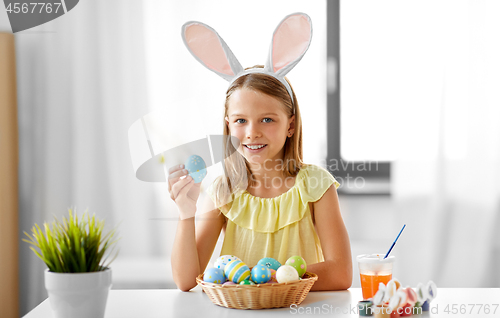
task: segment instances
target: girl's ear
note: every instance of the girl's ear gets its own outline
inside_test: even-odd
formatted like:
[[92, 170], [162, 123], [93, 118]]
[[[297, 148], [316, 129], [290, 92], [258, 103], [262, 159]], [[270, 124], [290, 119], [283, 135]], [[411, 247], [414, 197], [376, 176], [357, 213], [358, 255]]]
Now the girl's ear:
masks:
[[303, 13], [295, 13], [287, 16], [281, 21], [274, 32], [268, 59], [268, 63], [266, 65], [267, 70], [275, 73], [279, 76], [285, 76], [301, 59], [306, 52], [310, 44], [312, 37], [312, 25], [310, 17]]
[[185, 23], [182, 27], [182, 36], [184, 43], [192, 55], [203, 65], [223, 78], [228, 81], [232, 80], [237, 74], [243, 71], [243, 68], [232, 52], [222, 38], [210, 27], [200, 22], [192, 21]]
[[295, 129], [295, 115], [293, 115], [289, 120], [289, 130], [290, 132], [291, 130], [292, 134]]

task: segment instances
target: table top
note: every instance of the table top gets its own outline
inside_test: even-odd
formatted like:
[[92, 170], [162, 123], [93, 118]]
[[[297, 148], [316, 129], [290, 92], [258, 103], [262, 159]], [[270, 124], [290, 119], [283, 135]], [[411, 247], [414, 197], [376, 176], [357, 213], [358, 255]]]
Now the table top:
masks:
[[[362, 299], [361, 288], [351, 288], [345, 291], [334, 291], [310, 292], [303, 302], [298, 306], [293, 305], [288, 308], [281, 308], [258, 310], [246, 310], [230, 309], [213, 304], [205, 293], [198, 286], [189, 292], [183, 292], [177, 289], [145, 290], [110, 290], [106, 310], [105, 318], [117, 318], [138, 317], [145, 318], [162, 317], [194, 317], [198, 316], [223, 318], [228, 317], [234, 318], [241, 317], [285, 317], [298, 316], [303, 317], [322, 316], [359, 317], [356, 304]], [[430, 311], [414, 317], [500, 317], [500, 288], [439, 288], [436, 299], [431, 302]], [[47, 299], [23, 317], [28, 318], [35, 318], [53, 317], [49, 301]]]

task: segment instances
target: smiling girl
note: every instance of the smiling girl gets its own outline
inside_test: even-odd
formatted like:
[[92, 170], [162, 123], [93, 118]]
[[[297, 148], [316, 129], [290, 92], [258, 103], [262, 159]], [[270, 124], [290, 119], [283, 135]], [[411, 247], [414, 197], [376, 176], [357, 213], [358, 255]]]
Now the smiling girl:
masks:
[[[290, 256], [301, 255], [307, 263], [307, 270], [318, 275], [318, 281], [313, 285], [312, 290], [338, 290], [350, 288], [352, 281], [352, 267], [349, 237], [341, 215], [337, 191], [339, 184], [328, 171], [319, 166], [303, 163], [301, 116], [297, 99], [288, 79], [270, 74], [259, 65], [234, 78], [227, 91], [224, 109], [224, 135], [236, 137], [240, 142], [236, 153], [243, 158], [248, 185], [244, 191], [236, 192], [229, 176], [221, 176], [212, 183], [207, 191], [210, 196], [203, 204], [203, 211], [207, 211], [195, 222], [196, 204], [200, 191], [200, 184], [194, 182], [182, 165], [170, 168], [168, 181], [170, 195], [177, 205], [180, 213], [171, 259], [174, 280], [180, 290], [187, 291], [196, 286], [195, 278], [204, 272], [215, 248], [220, 233], [224, 232], [224, 240], [220, 255], [236, 255], [248, 265], [253, 267], [263, 257], [271, 257], [284, 264]], [[229, 157], [225, 162], [229, 168], [232, 164]], [[225, 169], [230, 174], [234, 169]]]

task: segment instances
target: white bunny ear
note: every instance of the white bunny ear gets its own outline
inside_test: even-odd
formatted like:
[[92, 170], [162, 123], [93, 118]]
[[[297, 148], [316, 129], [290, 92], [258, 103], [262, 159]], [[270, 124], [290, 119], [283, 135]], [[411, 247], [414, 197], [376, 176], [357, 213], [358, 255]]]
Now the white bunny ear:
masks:
[[243, 71], [243, 68], [232, 52], [222, 38], [210, 27], [200, 22], [191, 21], [184, 24], [182, 28], [182, 36], [184, 43], [193, 56], [203, 65], [223, 78], [228, 81], [230, 81], [239, 73]]
[[279, 76], [285, 76], [301, 59], [306, 52], [310, 44], [312, 37], [312, 23], [310, 17], [304, 13], [294, 13], [285, 17], [279, 24], [274, 32], [267, 63], [266, 68], [268, 71], [276, 73]]

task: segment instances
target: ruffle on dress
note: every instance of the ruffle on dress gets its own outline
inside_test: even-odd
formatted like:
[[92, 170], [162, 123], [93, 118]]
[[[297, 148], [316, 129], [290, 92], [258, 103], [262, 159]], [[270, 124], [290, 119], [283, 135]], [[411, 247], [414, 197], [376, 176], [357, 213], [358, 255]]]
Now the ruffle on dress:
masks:
[[[253, 196], [247, 190], [234, 199], [230, 211], [220, 210], [224, 215], [238, 226], [258, 232], [265, 233], [273, 233], [289, 225], [301, 220], [308, 210], [308, 203], [318, 201], [333, 183], [337, 189], [340, 185], [330, 173], [325, 169], [316, 165], [307, 165], [300, 170], [295, 180], [294, 186], [284, 193], [274, 198], [262, 198]], [[213, 194], [209, 193], [213, 198]]]

